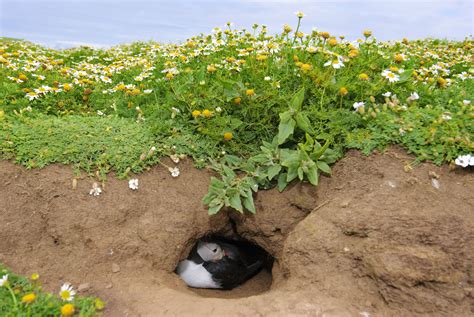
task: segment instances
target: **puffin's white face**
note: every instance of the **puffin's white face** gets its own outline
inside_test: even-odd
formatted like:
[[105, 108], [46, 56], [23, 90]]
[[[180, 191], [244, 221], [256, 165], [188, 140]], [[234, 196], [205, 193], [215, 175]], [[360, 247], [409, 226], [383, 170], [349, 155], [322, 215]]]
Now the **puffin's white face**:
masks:
[[220, 246], [218, 244], [214, 243], [199, 241], [197, 251], [201, 258], [205, 261], [217, 261], [223, 258], [224, 256], [224, 252]]

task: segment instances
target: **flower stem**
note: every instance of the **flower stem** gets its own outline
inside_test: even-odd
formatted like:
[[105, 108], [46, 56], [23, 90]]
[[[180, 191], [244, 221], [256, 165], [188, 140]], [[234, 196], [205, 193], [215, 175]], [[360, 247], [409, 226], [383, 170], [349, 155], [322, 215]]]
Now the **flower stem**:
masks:
[[301, 21], [301, 18], [298, 18], [298, 22], [297, 27], [295, 31], [293, 40], [292, 45], [295, 43], [299, 29]]
[[12, 289], [8, 284], [7, 286], [6, 286], [10, 293], [14, 303], [15, 310], [17, 309], [18, 305], [18, 303], [15, 295]]

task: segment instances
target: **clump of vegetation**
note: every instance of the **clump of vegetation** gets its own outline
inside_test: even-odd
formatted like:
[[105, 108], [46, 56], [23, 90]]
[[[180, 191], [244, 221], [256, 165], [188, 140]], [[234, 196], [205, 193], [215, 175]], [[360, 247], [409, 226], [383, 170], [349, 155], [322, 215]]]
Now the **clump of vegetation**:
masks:
[[214, 178], [204, 201], [213, 215], [226, 205], [237, 210], [255, 212], [251, 192], [276, 186], [281, 190], [294, 179], [317, 184], [320, 173], [330, 174], [330, 164], [343, 156], [345, 149], [356, 148], [367, 154], [392, 144], [399, 144], [418, 157], [413, 164], [426, 160], [439, 164], [456, 162], [457, 158], [469, 156], [473, 149], [474, 109], [471, 101], [474, 91], [472, 58], [474, 47], [472, 39], [457, 42], [433, 40], [378, 42], [370, 31], [364, 31], [362, 39], [352, 42], [316, 29], [307, 35], [299, 30], [303, 16], [299, 13], [296, 30], [285, 24], [281, 34], [269, 35], [265, 26], [254, 25], [251, 30], [235, 30], [229, 23], [225, 29], [216, 28], [211, 35], [199, 35], [179, 44], [137, 43], [99, 50], [84, 47], [65, 50], [52, 50], [22, 41], [0, 41], [0, 154], [32, 168], [55, 162], [70, 164], [102, 177], [114, 169], [124, 178], [130, 171], [139, 172], [154, 164], [162, 164], [176, 177], [180, 169], [163, 164], [160, 157], [192, 157], [197, 166], [210, 166], [220, 173], [222, 179]]
[[16, 275], [0, 264], [0, 311], [2, 316], [40, 316], [44, 317], [51, 316], [61, 316], [65, 317], [74, 315], [87, 317], [90, 316], [97, 316], [104, 307], [104, 303], [100, 299], [91, 297], [75, 297], [76, 293], [69, 284], [65, 284], [58, 292], [58, 296], [43, 291], [41, 285], [39, 274], [33, 274], [30, 279]]

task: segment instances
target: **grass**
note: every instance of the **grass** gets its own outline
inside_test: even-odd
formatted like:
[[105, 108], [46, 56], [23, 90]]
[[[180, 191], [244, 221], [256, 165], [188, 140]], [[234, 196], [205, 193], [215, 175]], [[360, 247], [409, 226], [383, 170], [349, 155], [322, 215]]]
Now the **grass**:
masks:
[[160, 159], [165, 156], [190, 156], [199, 167], [210, 166], [221, 174], [221, 179], [214, 179], [205, 200], [212, 215], [225, 206], [255, 212], [251, 192], [276, 186], [281, 190], [295, 178], [317, 185], [320, 173], [330, 174], [330, 165], [343, 156], [346, 149], [357, 148], [368, 154], [375, 149], [382, 150], [391, 144], [399, 144], [418, 157], [411, 165], [428, 160], [436, 164], [453, 163], [458, 156], [471, 154], [473, 149], [474, 113], [471, 100], [474, 93], [472, 56], [474, 52], [473, 39], [456, 42], [432, 39], [413, 41], [378, 42], [369, 30], [355, 43], [325, 32], [300, 33], [299, 28], [303, 18], [298, 17], [296, 31], [287, 25], [280, 34], [268, 35], [264, 26], [255, 25], [251, 30], [215, 29], [213, 34], [197, 36], [179, 44], [137, 43], [100, 50], [84, 47], [65, 50], [51, 50], [24, 41], [0, 40], [0, 153], [3, 158], [12, 159], [30, 168], [56, 163], [70, 164], [102, 179], [112, 170], [127, 179], [129, 172], [140, 172], [152, 165], [160, 164], [172, 171], [175, 167], [165, 165]]

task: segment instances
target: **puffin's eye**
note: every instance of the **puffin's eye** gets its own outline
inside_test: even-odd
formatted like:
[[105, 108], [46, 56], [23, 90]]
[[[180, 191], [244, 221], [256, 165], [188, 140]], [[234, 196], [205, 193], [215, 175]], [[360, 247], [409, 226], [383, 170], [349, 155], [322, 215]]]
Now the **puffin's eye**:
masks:
[[212, 250], [215, 254], [217, 251], [216, 247], [215, 249]]

